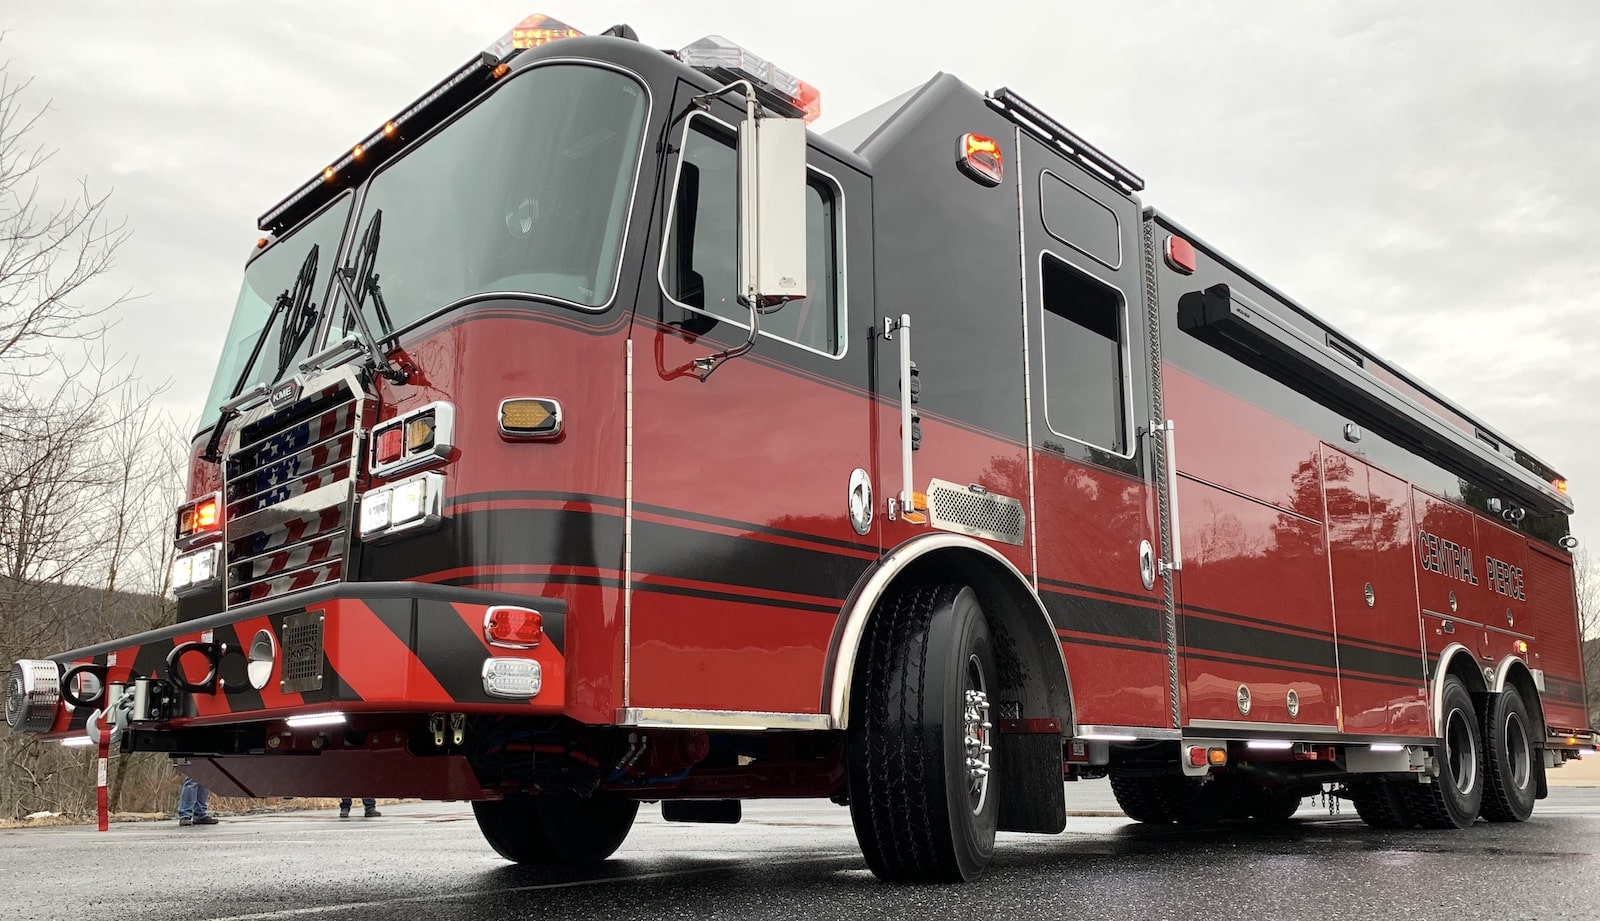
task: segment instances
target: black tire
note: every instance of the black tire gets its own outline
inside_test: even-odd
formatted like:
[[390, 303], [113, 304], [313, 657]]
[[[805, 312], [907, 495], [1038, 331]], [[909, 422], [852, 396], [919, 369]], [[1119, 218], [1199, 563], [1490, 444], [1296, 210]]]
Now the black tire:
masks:
[[1522, 822], [1529, 818], [1533, 810], [1537, 792], [1537, 759], [1539, 755], [1532, 734], [1527, 707], [1518, 690], [1509, 688], [1493, 697], [1487, 708], [1482, 728], [1484, 788], [1481, 815], [1490, 822]]
[[1224, 775], [1205, 779], [1185, 776], [1169, 778], [1170, 785], [1168, 794], [1173, 820], [1182, 826], [1209, 826], [1218, 824], [1239, 814], [1239, 785], [1232, 777]]
[[1347, 790], [1359, 817], [1370, 827], [1380, 829], [1408, 829], [1416, 826], [1417, 822], [1410, 809], [1407, 793], [1408, 787], [1421, 786], [1414, 781], [1369, 780], [1349, 783]]
[[1150, 824], [1170, 824], [1175, 820], [1172, 813], [1169, 791], [1171, 777], [1127, 776], [1113, 773], [1110, 777], [1110, 786], [1118, 805], [1129, 818], [1138, 822]]
[[556, 794], [509, 796], [499, 801], [474, 801], [473, 810], [483, 836], [495, 851], [508, 860], [523, 864], [569, 864], [598, 862], [611, 856], [621, 845], [630, 831], [638, 809], [637, 801], [597, 793], [587, 798]]
[[1435, 752], [1439, 774], [1429, 782], [1406, 787], [1407, 805], [1420, 826], [1432, 828], [1465, 828], [1475, 821], [1484, 797], [1484, 772], [1481, 768], [1482, 759], [1481, 722], [1466, 687], [1457, 676], [1446, 676], [1441, 703], [1444, 719], [1444, 737]]
[[[978, 877], [992, 858], [999, 814], [997, 772], [1002, 767], [994, 750], [987, 695], [998, 689], [990, 631], [974, 591], [953, 582], [901, 586], [883, 600], [865, 627], [852, 688], [846, 751], [852, 823], [869, 868], [881, 879], [893, 882], [960, 882]], [[987, 764], [988, 772], [968, 770], [969, 757]]]
[[1235, 805], [1235, 814], [1259, 824], [1278, 824], [1286, 822], [1296, 814], [1300, 807], [1303, 798], [1298, 790], [1265, 786], [1244, 781], [1239, 791]]

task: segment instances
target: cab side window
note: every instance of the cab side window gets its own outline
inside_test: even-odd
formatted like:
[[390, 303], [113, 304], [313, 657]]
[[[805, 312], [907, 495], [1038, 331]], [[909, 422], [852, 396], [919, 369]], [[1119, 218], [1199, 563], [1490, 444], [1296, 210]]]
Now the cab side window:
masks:
[[[663, 290], [679, 305], [747, 330], [749, 311], [737, 301], [737, 158], [734, 135], [712, 120], [695, 117], [686, 132], [660, 275]], [[842, 353], [837, 250], [838, 207], [833, 186], [814, 174], [807, 184], [807, 270], [808, 296], [761, 317], [760, 332], [831, 357]]]
[[1042, 258], [1043, 322], [1046, 418], [1052, 432], [1119, 454], [1127, 453], [1126, 312], [1121, 294], [1046, 252]]

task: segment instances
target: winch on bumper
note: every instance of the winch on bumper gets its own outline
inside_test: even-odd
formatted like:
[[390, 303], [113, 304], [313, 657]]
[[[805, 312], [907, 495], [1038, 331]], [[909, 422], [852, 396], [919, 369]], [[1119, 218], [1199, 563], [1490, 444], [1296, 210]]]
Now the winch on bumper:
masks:
[[[40, 660], [20, 660], [11, 666], [5, 689], [6, 720], [14, 731], [69, 737], [103, 721], [137, 730], [141, 748], [174, 751], [215, 750], [224, 740], [217, 728], [251, 727], [233, 734], [232, 752], [252, 752], [276, 722], [290, 726], [386, 713], [433, 714], [560, 715], [565, 704], [565, 601], [418, 583], [337, 583]], [[215, 743], [202, 746], [180, 744], [183, 736]], [[167, 735], [172, 745], [151, 740]]]

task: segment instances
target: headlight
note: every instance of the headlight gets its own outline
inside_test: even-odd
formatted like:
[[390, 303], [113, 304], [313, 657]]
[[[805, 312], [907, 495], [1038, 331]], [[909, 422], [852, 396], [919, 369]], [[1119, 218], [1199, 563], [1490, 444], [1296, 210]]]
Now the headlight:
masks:
[[361, 496], [360, 527], [362, 541], [369, 543], [380, 543], [388, 539], [434, 528], [443, 520], [442, 511], [445, 478], [440, 472], [428, 472], [380, 489], [373, 489]]
[[177, 595], [184, 595], [212, 586], [217, 580], [217, 545], [211, 545], [190, 553], [182, 554], [175, 558], [172, 570], [172, 588]]

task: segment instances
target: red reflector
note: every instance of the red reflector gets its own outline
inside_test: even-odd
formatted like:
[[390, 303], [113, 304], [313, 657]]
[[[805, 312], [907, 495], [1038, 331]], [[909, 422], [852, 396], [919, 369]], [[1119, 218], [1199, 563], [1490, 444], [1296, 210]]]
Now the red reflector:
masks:
[[1188, 748], [1188, 762], [1191, 767], [1203, 767], [1208, 765], [1208, 753], [1206, 748], [1197, 746]]
[[395, 426], [378, 433], [375, 449], [375, 457], [379, 463], [389, 463], [400, 458], [402, 453], [404, 432], [400, 426]]
[[968, 132], [959, 139], [957, 154], [957, 165], [965, 173], [983, 185], [999, 186], [1003, 179], [1003, 155], [997, 142], [988, 137]]
[[492, 644], [522, 647], [538, 646], [542, 639], [542, 615], [536, 611], [512, 607], [494, 607], [489, 610], [485, 623], [485, 635]]
[[1165, 262], [1175, 270], [1184, 274], [1191, 274], [1197, 269], [1197, 260], [1195, 251], [1191, 243], [1183, 238], [1170, 234], [1166, 239], [1164, 246]]

